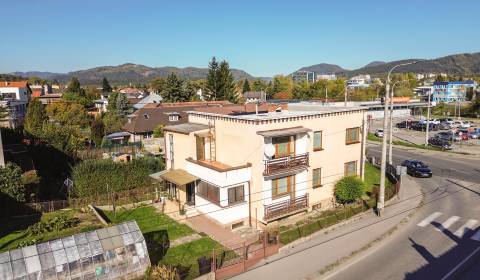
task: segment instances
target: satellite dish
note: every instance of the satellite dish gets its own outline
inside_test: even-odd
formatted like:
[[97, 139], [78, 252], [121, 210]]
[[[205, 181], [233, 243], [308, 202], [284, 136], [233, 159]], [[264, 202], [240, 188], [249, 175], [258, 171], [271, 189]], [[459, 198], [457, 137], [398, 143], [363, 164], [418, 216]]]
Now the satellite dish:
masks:
[[271, 144], [267, 144], [265, 147], [265, 148], [264, 152], [267, 157], [272, 157], [275, 153], [275, 147]]

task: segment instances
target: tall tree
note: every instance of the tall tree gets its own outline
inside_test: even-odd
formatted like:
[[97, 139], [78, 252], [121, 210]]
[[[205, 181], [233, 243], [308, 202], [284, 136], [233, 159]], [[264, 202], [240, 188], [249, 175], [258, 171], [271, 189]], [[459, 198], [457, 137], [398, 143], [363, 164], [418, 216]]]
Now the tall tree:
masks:
[[248, 79], [245, 79], [244, 83], [243, 84], [242, 93], [243, 93], [247, 92], [251, 90], [250, 87]]
[[102, 81], [102, 88], [103, 92], [112, 92], [112, 88], [109, 83], [107, 79], [104, 77]]
[[92, 121], [90, 131], [91, 129], [91, 138], [95, 143], [98, 148], [101, 145], [103, 137], [104, 137], [105, 133], [105, 126], [101, 117], [97, 117]]
[[108, 101], [107, 110], [116, 112], [120, 114], [124, 114], [129, 108], [128, 100], [126, 96], [126, 94], [118, 92], [114, 92], [109, 96]]
[[219, 71], [219, 67], [218, 62], [217, 62], [215, 57], [213, 57], [209, 63], [208, 69], [209, 67], [209, 69], [206, 80], [206, 89], [204, 94], [204, 98], [207, 100], [218, 100], [218, 95], [220, 90]]
[[180, 79], [178, 77], [175, 73], [171, 73], [166, 79], [163, 90], [160, 93], [160, 94], [165, 102], [182, 102], [189, 101], [191, 93], [187, 92], [184, 87], [184, 82]]
[[81, 95], [82, 93], [82, 91], [81, 86], [79, 81], [76, 77], [72, 77], [66, 89], [66, 92], [71, 93], [75, 93]]
[[38, 138], [42, 138], [43, 126], [47, 118], [46, 113], [44, 109], [43, 105], [37, 98], [33, 98], [29, 103], [25, 117], [24, 124], [24, 130], [29, 134]]
[[238, 96], [234, 80], [233, 75], [230, 71], [228, 62], [224, 60], [220, 64], [217, 75], [219, 83], [219, 90], [217, 94], [217, 100], [227, 100], [233, 103], [238, 103]]

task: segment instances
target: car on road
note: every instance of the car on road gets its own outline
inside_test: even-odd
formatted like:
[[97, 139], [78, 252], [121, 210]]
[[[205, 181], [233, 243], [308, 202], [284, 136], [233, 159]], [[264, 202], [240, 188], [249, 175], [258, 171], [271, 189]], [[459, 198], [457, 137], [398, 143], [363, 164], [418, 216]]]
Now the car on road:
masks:
[[428, 144], [432, 146], [441, 148], [443, 150], [451, 150], [452, 148], [448, 140], [437, 137], [433, 137], [428, 139]]
[[407, 169], [407, 174], [408, 174], [414, 177], [428, 177], [426, 178], [432, 177], [433, 174], [431, 169], [421, 161], [419, 160], [405, 160], [402, 164], [403, 167], [404, 165]]
[[397, 129], [398, 128], [403, 128], [410, 129], [412, 124], [412, 122], [407, 121], [403, 121], [396, 124]]
[[383, 138], [384, 134], [384, 133], [383, 129], [377, 129], [374, 134], [375, 134], [376, 137]]

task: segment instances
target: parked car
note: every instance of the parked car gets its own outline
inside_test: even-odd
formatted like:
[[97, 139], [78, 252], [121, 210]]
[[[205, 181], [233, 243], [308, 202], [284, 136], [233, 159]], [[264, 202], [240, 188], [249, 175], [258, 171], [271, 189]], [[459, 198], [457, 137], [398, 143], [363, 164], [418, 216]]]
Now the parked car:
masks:
[[449, 118], [444, 118], [440, 119], [441, 124], [442, 123], [446, 123], [450, 125], [452, 125], [454, 123], [453, 119]]
[[441, 138], [435, 137], [433, 137], [428, 140], [428, 144], [432, 146], [441, 148], [443, 150], [451, 150], [452, 148], [452, 147], [449, 142], [450, 141]]
[[407, 121], [403, 121], [396, 124], [397, 129], [398, 128], [405, 128], [409, 129], [411, 124], [412, 123]]
[[466, 121], [455, 121], [453, 125], [452, 125], [453, 127], [462, 128], [470, 128], [472, 124], [470, 122]]
[[440, 132], [435, 135], [436, 138], [439, 138], [444, 140], [451, 141], [455, 142], [460, 141], [462, 140], [461, 136], [457, 135], [451, 131], [446, 131], [444, 132]]
[[465, 141], [468, 140], [469, 140], [469, 138], [468, 134], [460, 132], [459, 130], [457, 133], [456, 131], [454, 135], [458, 137], [460, 137], [460, 139]]
[[419, 160], [405, 160], [401, 165], [407, 167], [407, 174], [408, 174], [414, 177], [432, 177], [433, 174], [431, 169], [421, 161]]
[[441, 122], [439, 125], [439, 129], [444, 130], [448, 130], [452, 128], [451, 124], [447, 122]]
[[464, 129], [459, 129], [458, 132], [461, 132], [463, 137], [464, 134], [468, 136], [468, 139], [478, 139], [478, 136], [475, 132], [474, 134], [474, 130]]
[[[427, 126], [426, 123], [423, 123], [419, 122], [412, 126], [412, 129], [420, 131], [425, 131]], [[435, 131], [439, 129], [439, 125], [437, 125], [433, 123], [429, 123], [429, 131]]]
[[376, 137], [382, 138], [384, 136], [384, 132], [383, 129], [377, 129], [374, 134]]

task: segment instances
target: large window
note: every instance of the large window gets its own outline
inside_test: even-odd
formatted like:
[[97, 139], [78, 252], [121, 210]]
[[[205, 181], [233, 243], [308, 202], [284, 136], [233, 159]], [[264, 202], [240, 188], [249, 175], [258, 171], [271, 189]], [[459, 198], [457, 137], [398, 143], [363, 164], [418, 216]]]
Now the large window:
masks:
[[283, 178], [273, 179], [272, 182], [272, 197], [274, 198], [284, 196], [290, 194], [293, 190], [294, 192], [295, 177], [293, 176], [288, 176]]
[[317, 169], [313, 169], [312, 174], [312, 183], [313, 189], [318, 188], [322, 186], [321, 177], [321, 168], [315, 168]]
[[242, 184], [241, 186], [233, 187], [228, 189], [228, 204], [230, 205], [242, 202], [244, 202], [244, 187]]
[[346, 130], [346, 144], [352, 144], [359, 143], [360, 141], [360, 128], [358, 127], [354, 128], [350, 128]]
[[220, 202], [220, 195], [219, 188], [203, 181], [202, 181], [198, 184], [197, 189], [197, 194], [198, 194], [204, 198], [214, 203], [219, 204]]
[[282, 137], [277, 137], [272, 139], [272, 143], [275, 147], [275, 154], [274, 158], [278, 158], [285, 157], [295, 154], [295, 146], [294, 148], [295, 142], [295, 136], [286, 136]]
[[345, 163], [345, 176], [352, 176], [357, 175], [357, 161], [353, 161]]
[[313, 149], [315, 151], [319, 151], [323, 149], [322, 144], [322, 131], [316, 131], [314, 132]]

